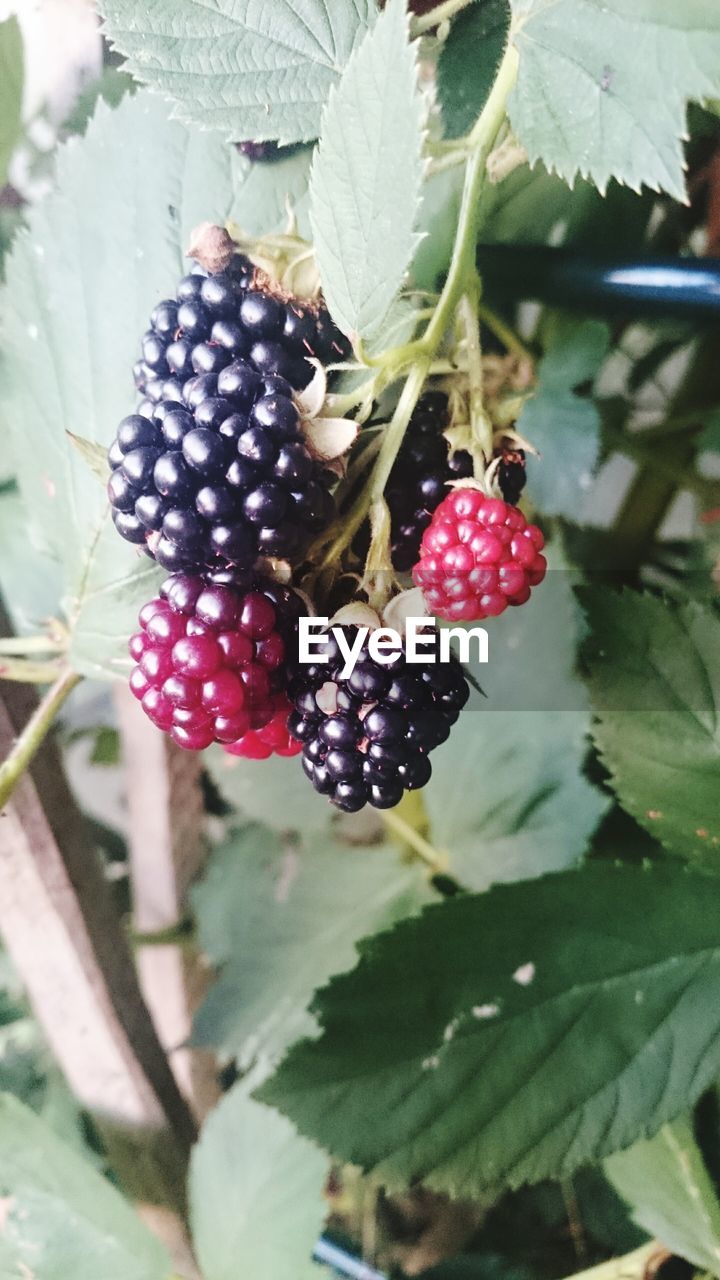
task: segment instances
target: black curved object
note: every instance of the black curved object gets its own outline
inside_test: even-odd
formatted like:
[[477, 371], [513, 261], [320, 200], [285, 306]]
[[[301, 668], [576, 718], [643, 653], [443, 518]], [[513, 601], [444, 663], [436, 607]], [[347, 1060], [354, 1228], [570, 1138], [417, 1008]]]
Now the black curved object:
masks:
[[556, 248], [500, 245], [478, 247], [478, 267], [488, 288], [518, 300], [534, 300], [564, 308], [604, 313], [635, 312], [640, 314], [715, 319], [720, 316], [720, 258], [698, 258], [607, 259]]

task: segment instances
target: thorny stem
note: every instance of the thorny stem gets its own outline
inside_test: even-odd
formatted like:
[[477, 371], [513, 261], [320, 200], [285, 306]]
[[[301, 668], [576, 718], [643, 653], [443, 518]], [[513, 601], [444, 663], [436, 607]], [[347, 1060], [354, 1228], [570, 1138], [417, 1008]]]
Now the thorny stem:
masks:
[[[409, 421], [437, 352], [463, 295], [477, 282], [475, 258], [480, 212], [479, 198], [486, 175], [486, 163], [505, 118], [507, 98], [517, 78], [518, 56], [514, 46], [508, 44], [487, 102], [468, 138], [469, 153], [460, 211], [450, 267], [437, 305], [422, 337], [367, 361], [368, 365], [380, 369], [378, 382], [386, 386], [405, 373], [406, 380], [393, 417], [388, 426], [368, 484], [347, 513], [333, 527], [329, 544], [326, 535], [315, 545], [314, 551], [327, 547], [318, 572], [332, 567], [347, 548], [366, 517], [372, 503], [382, 497]], [[454, 2], [452, 12], [463, 6]], [[441, 5], [433, 15], [442, 11]]]
[[458, 310], [464, 333], [469, 390], [469, 413], [475, 468], [481, 470], [480, 480], [492, 456], [493, 448], [493, 427], [484, 407], [482, 355], [478, 322], [479, 280], [475, 277], [460, 301]]
[[80, 681], [82, 677], [67, 667], [48, 690], [15, 743], [10, 753], [0, 767], [0, 809], [4, 808], [15, 787], [45, 739], [59, 711], [73, 689]]
[[475, 256], [480, 213], [479, 198], [486, 174], [486, 163], [505, 118], [507, 100], [517, 78], [518, 53], [512, 44], [508, 44], [488, 99], [468, 139], [470, 150], [451, 264], [436, 310], [420, 343], [425, 355], [434, 355], [469, 279], [475, 275]]

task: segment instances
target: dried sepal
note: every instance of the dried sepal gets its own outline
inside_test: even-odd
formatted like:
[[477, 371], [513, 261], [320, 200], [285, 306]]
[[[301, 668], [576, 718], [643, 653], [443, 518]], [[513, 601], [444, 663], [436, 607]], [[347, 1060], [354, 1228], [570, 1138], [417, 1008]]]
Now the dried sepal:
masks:
[[229, 266], [236, 251], [236, 245], [226, 228], [210, 222], [203, 222], [192, 230], [186, 256], [198, 262], [200, 266], [212, 274], [224, 271]]
[[340, 458], [349, 451], [357, 436], [359, 429], [358, 423], [351, 419], [339, 418], [314, 418], [302, 421], [302, 430], [306, 446], [313, 457], [324, 462], [331, 462]]
[[327, 378], [324, 367], [318, 359], [305, 357], [307, 361], [313, 368], [313, 377], [306, 387], [301, 391], [295, 392], [294, 399], [302, 418], [317, 418], [321, 413], [327, 396]]
[[360, 627], [367, 627], [371, 630], [378, 630], [382, 625], [381, 619], [378, 614], [370, 605], [360, 601], [354, 601], [339, 608], [330, 620], [330, 626], [337, 626], [348, 625]]
[[264, 576], [270, 578], [282, 585], [289, 585], [292, 581], [292, 568], [290, 564], [287, 560], [271, 557], [260, 557], [256, 563], [255, 568]]
[[385, 607], [383, 611], [383, 623], [404, 636], [406, 632], [407, 618], [430, 617], [421, 588], [414, 587], [396, 595]]

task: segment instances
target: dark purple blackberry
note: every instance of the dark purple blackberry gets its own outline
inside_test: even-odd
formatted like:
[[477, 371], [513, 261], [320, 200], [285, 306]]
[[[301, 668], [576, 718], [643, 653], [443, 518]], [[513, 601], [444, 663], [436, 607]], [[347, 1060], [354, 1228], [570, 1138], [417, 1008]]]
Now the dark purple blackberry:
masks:
[[175, 298], [160, 301], [152, 313], [149, 329], [142, 338], [140, 357], [132, 372], [137, 390], [154, 404], [164, 398], [179, 399], [185, 383], [194, 376], [216, 374], [240, 357], [263, 375], [281, 375], [295, 390], [303, 390], [313, 374], [307, 357], [317, 358], [325, 365], [348, 359], [350, 346], [321, 305], [281, 299], [268, 292], [249, 259], [237, 254], [228, 270], [209, 275], [199, 269], [180, 280]]
[[184, 403], [161, 400], [149, 416], [134, 414], [122, 420], [108, 456], [112, 470], [108, 490], [115, 526], [128, 541], [140, 544], [168, 571], [198, 572], [201, 568], [219, 569], [228, 565], [251, 568], [260, 555], [299, 561], [312, 535], [322, 529], [334, 514], [328, 475], [309, 453], [301, 435], [298, 412], [289, 385], [278, 378], [265, 379], [239, 358], [226, 365], [219, 374], [198, 374], [184, 384]]
[[287, 158], [304, 149], [304, 144], [290, 144], [282, 145], [275, 141], [269, 140], [264, 142], [246, 141], [235, 143], [236, 150], [254, 163], [273, 163]]
[[[436, 508], [447, 494], [449, 481], [471, 476], [473, 472], [472, 457], [467, 451], [460, 450], [450, 456], [449, 445], [442, 433], [449, 424], [448, 399], [444, 393], [432, 390], [425, 393], [417, 404], [389, 478], [385, 494], [391, 517], [391, 550], [393, 567], [399, 572], [409, 572], [417, 561], [421, 539]], [[361, 531], [354, 548], [359, 555], [366, 555], [369, 544], [369, 532], [366, 528]]]
[[[408, 663], [403, 653], [390, 665], [375, 663], [365, 645], [350, 677], [340, 677], [344, 661], [335, 637], [330, 634], [327, 645], [328, 661], [297, 666], [288, 690], [294, 709], [289, 721], [290, 732], [303, 746], [302, 768], [316, 789], [340, 809], [354, 812], [368, 803], [379, 809], [395, 807], [405, 791], [423, 787], [431, 776], [429, 753], [446, 739], [470, 693], [461, 665], [453, 658], [448, 662], [439, 661], [439, 634], [435, 632], [435, 648], [423, 649], [422, 663]], [[343, 627], [350, 639], [355, 627]]]
[[498, 482], [504, 501], [516, 506], [526, 483], [526, 456], [524, 450], [520, 449], [512, 450], [504, 449], [500, 455], [501, 459], [498, 471]]

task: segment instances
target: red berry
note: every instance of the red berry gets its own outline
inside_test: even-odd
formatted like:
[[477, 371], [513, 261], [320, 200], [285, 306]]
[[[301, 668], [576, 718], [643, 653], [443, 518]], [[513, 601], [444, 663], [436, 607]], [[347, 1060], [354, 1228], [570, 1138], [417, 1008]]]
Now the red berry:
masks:
[[171, 647], [184, 633], [183, 618], [179, 615], [174, 615], [169, 611], [164, 614], [158, 614], [149, 621], [146, 635], [153, 641], [164, 646]]
[[201, 729], [205, 729], [210, 723], [210, 717], [204, 709], [198, 706], [189, 708], [180, 708], [176, 707], [172, 715], [172, 722], [173, 726], [181, 727], [188, 730]]
[[245, 692], [241, 678], [233, 672], [227, 669], [222, 669], [210, 679], [204, 682], [202, 686], [202, 704], [206, 711], [217, 714], [232, 715], [243, 709], [245, 702]]
[[195, 707], [200, 703], [201, 695], [201, 686], [199, 681], [186, 676], [173, 673], [163, 684], [163, 691], [174, 706], [184, 709]]
[[185, 728], [181, 726], [173, 726], [170, 731], [170, 736], [177, 745], [187, 750], [203, 750], [213, 742], [214, 736], [212, 725], [209, 721], [205, 727]]
[[146, 645], [146, 638], [143, 632], [135, 633], [130, 639], [129, 644], [129, 651], [132, 658], [138, 662], [142, 656]]
[[146, 647], [140, 659], [139, 665], [141, 669], [153, 685], [160, 685], [173, 673], [173, 665], [170, 653], [165, 648], [154, 648]]
[[422, 540], [419, 560], [413, 571], [414, 582], [421, 588], [430, 611], [436, 616], [453, 621], [471, 621], [499, 615], [510, 605], [520, 605], [528, 600], [531, 588], [543, 581], [547, 566], [541, 551], [544, 545], [543, 535], [536, 526], [529, 524], [517, 508], [499, 499], [491, 498], [474, 488], [459, 488], [452, 491], [437, 508]]
[[284, 722], [273, 725], [279, 690], [286, 677], [284, 655], [298, 617], [297, 598], [287, 591], [288, 601], [275, 584], [256, 580], [253, 591], [225, 576], [223, 582], [177, 574], [162, 585], [161, 595], [144, 606], [141, 615], [141, 631], [131, 638], [130, 649], [137, 661], [130, 678], [130, 686], [151, 720], [182, 748], [199, 751], [214, 742], [236, 743], [245, 737], [270, 732], [270, 738], [262, 750], [295, 753], [295, 744], [289, 745], [287, 726], [288, 705], [283, 694]]
[[223, 652], [225, 664], [230, 667], [240, 667], [252, 661], [255, 653], [255, 649], [250, 638], [241, 632], [236, 631], [221, 634], [218, 638], [218, 642]]
[[196, 604], [196, 614], [199, 619], [214, 630], [230, 631], [236, 626], [238, 619], [238, 607], [239, 601], [237, 593], [228, 587], [214, 586], [201, 593]]
[[269, 635], [275, 625], [275, 611], [269, 600], [264, 596], [258, 593], [249, 593], [244, 599], [239, 622], [240, 630], [255, 639], [263, 638]]
[[172, 705], [159, 688], [150, 687], [142, 698], [142, 706], [147, 715], [159, 728], [168, 729], [172, 722]]
[[275, 694], [273, 715], [265, 725], [257, 729], [249, 729], [232, 741], [228, 740], [224, 748], [229, 754], [249, 759], [268, 759], [272, 754], [285, 757], [297, 755], [302, 749], [302, 745], [293, 738], [288, 729], [288, 720], [292, 707], [284, 693]]
[[282, 664], [285, 654], [285, 644], [280, 634], [275, 631], [258, 642], [256, 646], [257, 659], [263, 666], [270, 670], [274, 670]]
[[140, 667], [135, 667], [132, 672], [130, 678], [129, 683], [131, 691], [138, 700], [142, 700], [145, 694], [151, 686], [148, 678]]
[[236, 742], [250, 730], [250, 718], [246, 711], [240, 711], [232, 715], [220, 715], [215, 718], [215, 732], [217, 740], [223, 744]]
[[209, 678], [220, 667], [222, 660], [222, 652], [214, 638], [203, 635], [188, 635], [178, 641], [172, 649], [172, 662], [175, 672], [201, 679]]

